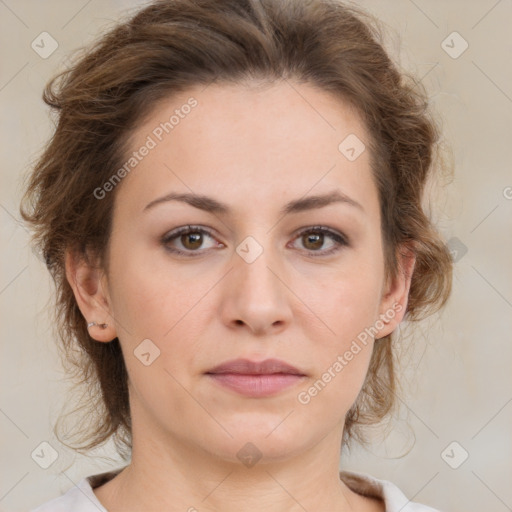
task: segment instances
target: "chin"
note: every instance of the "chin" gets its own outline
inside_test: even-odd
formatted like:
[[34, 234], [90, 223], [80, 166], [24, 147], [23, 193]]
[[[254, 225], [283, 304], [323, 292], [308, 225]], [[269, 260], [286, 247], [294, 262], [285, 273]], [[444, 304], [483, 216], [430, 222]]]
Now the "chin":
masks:
[[244, 422], [239, 418], [240, 423], [223, 423], [233, 437], [228, 436], [224, 431], [220, 432], [208, 443], [207, 450], [214, 453], [216, 457], [232, 463], [243, 464], [249, 467], [257, 463], [261, 464], [285, 461], [307, 449], [323, 437], [324, 433], [320, 431], [316, 437], [313, 432], [308, 435], [300, 425], [291, 421], [292, 412], [290, 419], [282, 420], [286, 415], [269, 418], [268, 415], [257, 420], [246, 418]]

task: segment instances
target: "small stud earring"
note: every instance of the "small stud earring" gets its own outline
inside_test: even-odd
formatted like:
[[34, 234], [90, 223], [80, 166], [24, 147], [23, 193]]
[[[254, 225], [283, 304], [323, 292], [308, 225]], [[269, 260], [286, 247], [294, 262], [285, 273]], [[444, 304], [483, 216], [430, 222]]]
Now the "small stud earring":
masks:
[[94, 326], [98, 326], [102, 329], [104, 329], [108, 327], [108, 324], [104, 323], [100, 324], [97, 324], [94, 320], [93, 322], [89, 322], [87, 325], [88, 330], [89, 328]]

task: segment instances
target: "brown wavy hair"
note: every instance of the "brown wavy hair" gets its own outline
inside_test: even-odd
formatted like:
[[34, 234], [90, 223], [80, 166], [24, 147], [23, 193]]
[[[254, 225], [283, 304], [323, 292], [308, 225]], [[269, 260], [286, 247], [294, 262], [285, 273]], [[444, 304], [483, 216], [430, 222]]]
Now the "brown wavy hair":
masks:
[[[129, 137], [160, 100], [195, 85], [217, 83], [242, 83], [256, 79], [271, 83], [289, 79], [316, 86], [355, 107], [368, 130], [371, 167], [379, 193], [387, 277], [399, 272], [397, 252], [407, 246], [416, 256], [406, 316], [407, 320], [418, 320], [444, 306], [451, 290], [452, 264], [450, 254], [421, 205], [427, 181], [445, 167], [438, 156], [441, 145], [439, 126], [428, 106], [428, 96], [422, 84], [393, 64], [385, 49], [379, 21], [361, 9], [333, 0], [168, 0], [154, 2], [117, 25], [81, 54], [71, 67], [50, 80], [42, 98], [57, 114], [56, 130], [31, 173], [21, 207], [22, 216], [33, 228], [35, 245], [39, 249], [56, 284], [55, 319], [66, 365], [77, 383], [86, 391], [77, 410], [84, 412], [83, 420], [65, 444], [79, 451], [88, 451], [113, 437], [118, 451], [125, 459], [131, 451], [131, 422], [126, 370], [118, 338], [107, 344], [92, 340], [65, 274], [64, 254], [69, 249], [85, 258], [92, 253], [104, 264], [109, 239], [115, 191], [99, 201], [94, 194], [126, 160]], [[343, 444], [354, 438], [365, 442], [360, 426], [376, 423], [385, 418], [394, 406], [396, 383], [394, 354], [390, 335], [376, 342], [363, 389], [346, 417]]]

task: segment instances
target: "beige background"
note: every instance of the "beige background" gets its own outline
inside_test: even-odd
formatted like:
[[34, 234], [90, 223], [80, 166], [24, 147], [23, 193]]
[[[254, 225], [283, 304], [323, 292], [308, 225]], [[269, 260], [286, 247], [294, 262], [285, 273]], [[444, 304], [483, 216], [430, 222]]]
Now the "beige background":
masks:
[[[358, 2], [388, 25], [388, 44], [403, 68], [416, 73], [431, 93], [432, 104], [443, 119], [444, 137], [453, 148], [455, 179], [439, 198], [443, 209], [437, 220], [445, 238], [468, 250], [456, 263], [453, 295], [445, 311], [422, 326], [423, 335], [416, 337], [405, 363], [406, 377], [400, 417], [386, 442], [378, 441], [371, 450], [357, 449], [345, 455], [342, 466], [394, 481], [410, 498], [447, 511], [512, 511], [511, 460], [512, 380], [510, 374], [512, 355], [512, 239], [511, 235], [512, 197], [512, 38], [510, 32], [511, 0], [446, 1], [404, 0]], [[51, 121], [40, 97], [45, 83], [64, 64], [67, 55], [116, 21], [122, 12], [143, 2], [120, 0], [29, 1], [0, 0], [0, 48], [1, 160], [0, 215], [1, 223], [0, 326], [2, 343], [0, 413], [0, 510], [23, 511], [68, 489], [82, 477], [102, 471], [119, 463], [76, 456], [64, 448], [52, 434], [52, 423], [66, 397], [61, 367], [56, 354], [47, 307], [53, 289], [44, 266], [28, 247], [28, 234], [19, 221], [18, 206], [22, 185], [21, 180], [51, 132]], [[30, 454], [45, 440], [59, 453], [56, 462], [45, 470], [35, 463]], [[31, 42], [45, 30], [59, 43], [56, 51], [44, 60], [31, 47]], [[470, 44], [467, 50], [455, 60], [440, 45], [455, 30]], [[460, 463], [466, 450], [470, 456], [456, 469], [449, 467]], [[462, 41], [454, 38], [453, 51], [460, 49]], [[443, 452], [455, 440], [457, 445]]]

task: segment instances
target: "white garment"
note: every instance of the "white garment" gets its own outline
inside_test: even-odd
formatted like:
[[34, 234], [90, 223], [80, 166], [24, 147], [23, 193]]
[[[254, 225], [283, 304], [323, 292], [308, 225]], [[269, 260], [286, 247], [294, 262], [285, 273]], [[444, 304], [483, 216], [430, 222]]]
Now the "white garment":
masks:
[[[439, 510], [417, 503], [409, 501], [396, 485], [388, 481], [377, 479], [365, 474], [342, 471], [339, 476], [347, 486], [355, 492], [367, 496], [381, 498], [385, 501], [386, 512], [440, 512]], [[108, 512], [99, 501], [93, 491], [94, 488], [105, 483], [122, 470], [111, 472], [103, 473], [85, 478], [61, 496], [49, 501], [30, 511], [31, 512]]]

